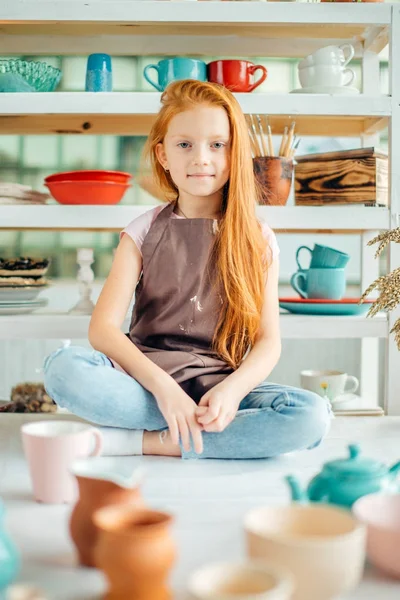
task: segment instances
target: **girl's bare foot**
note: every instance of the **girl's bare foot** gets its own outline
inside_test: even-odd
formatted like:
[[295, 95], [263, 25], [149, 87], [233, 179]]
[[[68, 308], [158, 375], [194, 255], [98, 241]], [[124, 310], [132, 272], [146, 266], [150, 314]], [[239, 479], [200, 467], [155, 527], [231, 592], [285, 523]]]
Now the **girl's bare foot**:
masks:
[[144, 431], [143, 442], [143, 455], [153, 455], [174, 456], [181, 457], [181, 451], [180, 446], [172, 443], [169, 430], [161, 431]]

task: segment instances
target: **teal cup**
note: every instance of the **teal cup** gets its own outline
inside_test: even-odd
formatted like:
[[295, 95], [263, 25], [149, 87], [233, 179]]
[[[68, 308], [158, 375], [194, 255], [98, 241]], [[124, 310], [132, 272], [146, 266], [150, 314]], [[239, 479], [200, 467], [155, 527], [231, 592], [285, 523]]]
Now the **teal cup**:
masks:
[[306, 299], [325, 299], [340, 300], [344, 296], [346, 288], [345, 268], [309, 268], [311, 269], [298, 271], [292, 275], [290, 282], [294, 290], [302, 297]]
[[5, 598], [5, 590], [16, 578], [19, 573], [21, 566], [21, 561], [20, 554], [6, 530], [4, 521], [5, 513], [4, 504], [0, 498], [0, 597], [1, 599]]
[[[207, 66], [205, 62], [195, 59], [179, 57], [161, 60], [158, 64], [150, 64], [145, 67], [143, 73], [146, 80], [159, 91], [164, 91], [168, 84], [176, 80], [189, 79], [193, 79], [203, 81], [207, 81]], [[155, 70], [157, 74], [157, 81], [153, 81], [148, 74], [151, 69]]]
[[309, 268], [345, 268], [350, 258], [348, 254], [327, 246], [315, 244], [313, 249], [310, 248], [304, 245], [299, 247], [296, 253], [296, 261], [299, 269], [303, 269], [305, 268], [300, 262], [300, 253], [307, 251], [311, 256]]

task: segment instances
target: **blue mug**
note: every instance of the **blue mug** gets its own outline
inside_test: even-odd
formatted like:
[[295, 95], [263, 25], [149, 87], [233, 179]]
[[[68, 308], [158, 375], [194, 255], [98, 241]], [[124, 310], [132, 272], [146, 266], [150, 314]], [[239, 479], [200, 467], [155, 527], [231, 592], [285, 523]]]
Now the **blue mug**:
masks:
[[311, 268], [307, 270], [298, 271], [292, 275], [290, 282], [295, 291], [302, 297], [306, 299], [331, 299], [340, 300], [344, 296], [346, 288], [346, 277], [344, 268], [339, 269], [333, 268]]
[[344, 268], [347, 264], [350, 258], [348, 254], [327, 246], [316, 244], [315, 243], [314, 250], [304, 245], [299, 247], [296, 253], [296, 261], [299, 269], [305, 269], [299, 262], [299, 256], [302, 250], [306, 250], [310, 253], [311, 257], [309, 268]]
[[[176, 80], [189, 79], [194, 79], [202, 81], [207, 81], [207, 67], [206, 63], [200, 60], [180, 57], [161, 60], [158, 64], [149, 64], [144, 69], [144, 77], [149, 83], [159, 91], [164, 91], [168, 84]], [[151, 69], [156, 70], [157, 74], [158, 82], [153, 81], [148, 74]]]

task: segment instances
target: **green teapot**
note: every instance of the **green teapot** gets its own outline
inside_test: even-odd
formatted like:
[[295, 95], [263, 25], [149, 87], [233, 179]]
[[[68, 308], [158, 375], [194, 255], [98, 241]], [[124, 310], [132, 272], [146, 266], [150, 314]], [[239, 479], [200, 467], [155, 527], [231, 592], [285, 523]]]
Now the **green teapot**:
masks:
[[285, 478], [290, 487], [293, 501], [300, 502], [319, 502], [328, 503], [350, 508], [357, 499], [365, 495], [378, 492], [394, 493], [399, 491], [395, 476], [400, 470], [400, 461], [389, 468], [381, 462], [371, 459], [359, 457], [360, 449], [357, 444], [348, 445], [349, 451], [349, 458], [339, 459], [325, 463], [321, 472], [310, 481], [307, 490], [302, 489], [296, 477], [290, 475]]

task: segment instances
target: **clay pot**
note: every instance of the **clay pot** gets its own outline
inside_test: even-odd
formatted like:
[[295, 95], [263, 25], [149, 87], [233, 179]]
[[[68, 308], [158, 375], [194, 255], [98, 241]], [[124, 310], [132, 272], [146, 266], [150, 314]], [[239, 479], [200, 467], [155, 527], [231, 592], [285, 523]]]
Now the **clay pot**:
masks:
[[79, 564], [94, 568], [93, 551], [98, 535], [98, 530], [92, 519], [94, 512], [103, 507], [110, 505], [127, 505], [140, 509], [146, 508], [139, 487], [142, 480], [143, 472], [139, 469], [135, 469], [132, 474], [132, 467], [127, 467], [125, 463], [118, 462], [113, 458], [100, 458], [82, 459], [74, 461], [70, 469], [77, 479], [79, 491], [79, 498], [72, 512], [70, 520], [70, 535], [77, 549]]
[[104, 600], [170, 600], [172, 596], [167, 585], [167, 576], [176, 558], [176, 551], [174, 542], [169, 532], [169, 527], [172, 521], [172, 516], [167, 513], [149, 510], [140, 510], [124, 505], [102, 508], [94, 514], [94, 521], [99, 530], [99, 534], [94, 552], [95, 565], [104, 572], [109, 584], [109, 588]]
[[255, 176], [260, 188], [261, 195], [260, 204], [265, 205], [285, 205], [288, 199], [292, 183], [293, 166], [293, 162], [291, 158], [277, 157], [257, 157], [253, 159], [253, 165]]

